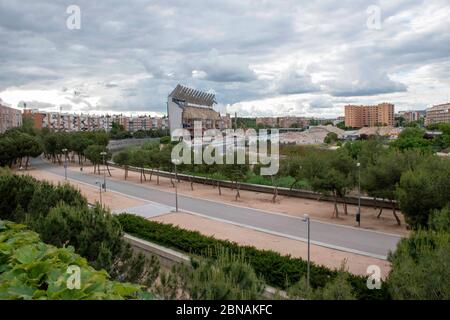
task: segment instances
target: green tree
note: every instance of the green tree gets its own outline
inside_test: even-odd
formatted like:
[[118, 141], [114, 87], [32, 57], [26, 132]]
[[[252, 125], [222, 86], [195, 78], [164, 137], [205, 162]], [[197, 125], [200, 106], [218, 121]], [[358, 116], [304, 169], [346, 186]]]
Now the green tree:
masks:
[[189, 295], [193, 300], [212, 300], [261, 299], [264, 286], [263, 282], [259, 280], [253, 268], [246, 262], [242, 253], [234, 254], [223, 248], [216, 249], [217, 255], [213, 260], [211, 256], [198, 260], [193, 260], [192, 264], [193, 268], [191, 272], [188, 271], [186, 284]]
[[445, 232], [437, 232], [433, 230], [419, 230], [412, 233], [409, 237], [400, 241], [395, 252], [388, 257], [392, 267], [388, 280], [388, 289], [393, 299], [436, 300], [450, 300], [450, 234], [447, 229]]
[[431, 212], [436, 209], [440, 210], [450, 202], [450, 161], [434, 156], [430, 156], [414, 169], [407, 170], [402, 175], [396, 190], [396, 196], [401, 210], [405, 216], [407, 222], [410, 227], [415, 228], [422, 226], [426, 226]]
[[324, 143], [327, 144], [332, 144], [338, 141], [338, 135], [334, 132], [329, 132], [324, 139]]

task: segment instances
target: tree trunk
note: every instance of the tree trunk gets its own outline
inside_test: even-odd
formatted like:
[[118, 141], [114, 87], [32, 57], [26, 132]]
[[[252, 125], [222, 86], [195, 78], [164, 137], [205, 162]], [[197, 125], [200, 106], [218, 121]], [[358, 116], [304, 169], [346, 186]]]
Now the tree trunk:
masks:
[[343, 205], [344, 207], [344, 211], [345, 215], [348, 215], [348, 210], [347, 203], [344, 197], [343, 196], [343, 201], [344, 201]]
[[276, 199], [278, 195], [278, 186], [279, 185], [275, 186], [274, 190], [274, 194], [272, 200], [273, 203], [277, 202], [276, 201]]
[[236, 193], [235, 200], [237, 201], [238, 198], [240, 198], [240, 183], [236, 181]]
[[383, 208], [384, 207], [380, 206], [378, 215], [377, 216], [378, 220], [379, 219], [382, 213], [383, 209]]
[[25, 166], [25, 170], [29, 169], [28, 168], [29, 160], [29, 156], [27, 156], [26, 159]]
[[124, 167], [124, 180], [127, 180], [128, 174], [128, 167], [126, 164]]
[[401, 224], [401, 222], [397, 214], [396, 213], [395, 203], [391, 200], [392, 207], [393, 211], [393, 214], [396, 220], [398, 225], [400, 226]]
[[112, 176], [109, 168], [109, 166], [106, 162], [106, 166], [109, 176], [111, 177]]
[[154, 168], [151, 168], [150, 175], [150, 179], [148, 180], [152, 181], [153, 169]]
[[219, 196], [221, 196], [222, 195], [221, 190], [220, 181], [218, 181], [218, 186]]
[[159, 185], [159, 177], [160, 179], [159, 174], [159, 167], [157, 170], [157, 185]]
[[143, 181], [142, 176], [142, 168], [140, 171], [140, 183], [144, 182]]
[[191, 191], [195, 190], [193, 188], [193, 180], [191, 176], [189, 176], [190, 185], [191, 187]]
[[337, 196], [335, 192], [333, 192], [334, 200], [334, 209], [332, 217], [333, 219], [333, 217], [338, 218], [339, 216], [339, 214], [337, 202]]

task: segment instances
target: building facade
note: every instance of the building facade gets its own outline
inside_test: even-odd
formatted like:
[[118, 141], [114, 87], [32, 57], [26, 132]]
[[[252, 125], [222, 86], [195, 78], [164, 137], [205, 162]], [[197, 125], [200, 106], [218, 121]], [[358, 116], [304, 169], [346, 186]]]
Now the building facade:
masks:
[[221, 130], [229, 128], [228, 125], [231, 124], [231, 119], [228, 120], [229, 116], [221, 117], [220, 113], [213, 109], [213, 105], [216, 103], [214, 94], [201, 91], [183, 86], [179, 84], [168, 96], [167, 107], [167, 111], [169, 122], [169, 126], [171, 134], [178, 129], [185, 129], [189, 131], [192, 137], [194, 132], [194, 122], [201, 122], [202, 130], [215, 129]]
[[425, 118], [426, 112], [425, 110], [420, 110], [422, 111], [399, 111], [398, 115], [402, 117], [405, 121], [407, 123], [418, 121]]
[[8, 107], [1, 104], [0, 105], [0, 133], [4, 133], [6, 130], [21, 126], [22, 124], [22, 115], [20, 110], [13, 108]]
[[427, 109], [426, 112], [425, 125], [427, 125], [439, 123], [450, 123], [450, 103], [446, 103], [444, 104], [436, 105], [432, 107]]
[[269, 127], [274, 127], [285, 128], [298, 127], [302, 128], [308, 126], [309, 124], [309, 119], [305, 118], [306, 117], [290, 116], [287, 116], [283, 117], [257, 117], [256, 120], [256, 125], [261, 125]]
[[360, 128], [364, 127], [385, 126], [394, 126], [395, 122], [394, 115], [394, 105], [389, 103], [383, 103], [376, 105], [369, 105], [365, 106], [361, 105], [345, 105], [345, 126], [347, 127]]

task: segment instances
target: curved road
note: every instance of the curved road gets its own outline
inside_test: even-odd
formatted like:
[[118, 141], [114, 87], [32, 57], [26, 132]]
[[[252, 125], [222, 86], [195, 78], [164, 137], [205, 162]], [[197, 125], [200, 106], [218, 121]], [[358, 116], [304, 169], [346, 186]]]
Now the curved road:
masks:
[[[300, 218], [254, 209], [181, 195], [178, 195], [179, 210], [188, 212], [209, 218], [265, 232], [290, 238], [305, 241], [307, 237], [307, 230], [305, 222]], [[395, 249], [397, 243], [401, 238], [400, 236], [379, 232], [311, 220], [311, 243], [344, 251], [356, 253], [378, 258], [385, 259], [389, 251]], [[107, 189], [130, 196], [174, 207], [175, 205], [174, 193], [159, 190], [147, 185], [144, 187], [130, 182], [107, 179]], [[99, 176], [67, 169], [68, 178], [85, 184], [94, 185]], [[37, 168], [48, 171], [57, 175], [64, 176], [64, 168], [52, 165], [40, 159], [33, 159], [33, 165]]]

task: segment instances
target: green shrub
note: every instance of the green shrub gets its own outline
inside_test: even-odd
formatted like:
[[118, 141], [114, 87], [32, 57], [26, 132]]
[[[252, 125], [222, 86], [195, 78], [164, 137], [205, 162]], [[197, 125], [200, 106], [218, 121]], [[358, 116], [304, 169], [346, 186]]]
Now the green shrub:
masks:
[[143, 284], [149, 286], [153, 284], [159, 271], [159, 262], [156, 257], [146, 258], [141, 254], [134, 255], [130, 246], [123, 238], [122, 228], [118, 220], [107, 211], [98, 207], [88, 208], [86, 199], [74, 188], [68, 185], [53, 186], [47, 182], [40, 181], [28, 176], [13, 175], [9, 172], [2, 172], [0, 176], [0, 218], [28, 224], [30, 228], [39, 233], [44, 241], [58, 247], [68, 245], [74, 246], [76, 252], [86, 258], [93, 267], [106, 269], [111, 276], [118, 279]]
[[205, 257], [200, 259], [195, 259], [192, 261], [193, 269], [187, 272], [186, 279], [186, 290], [190, 298], [194, 300], [238, 300], [236, 299], [248, 300], [261, 299], [264, 287], [264, 283], [259, 279], [251, 266], [245, 259], [243, 252], [236, 253], [231, 253], [230, 250], [222, 247], [217, 247], [214, 251], [218, 254], [215, 259], [210, 256], [211, 251], [205, 253]]
[[[248, 246], [241, 246], [233, 242], [222, 240], [218, 240], [212, 237], [202, 235], [198, 232], [185, 230], [168, 224], [164, 224], [147, 220], [141, 217], [129, 214], [119, 214], [118, 218], [125, 232], [155, 243], [182, 251], [188, 253], [199, 255], [204, 255], [206, 251], [213, 257], [217, 257], [216, 247], [222, 247], [227, 248], [232, 253], [237, 254], [242, 251], [245, 258], [255, 271], [257, 275], [261, 277], [270, 285], [283, 289], [290, 285], [298, 282], [302, 277], [306, 275], [307, 263], [301, 259], [282, 255], [273, 251], [261, 250]], [[348, 281], [352, 287], [354, 295], [359, 299], [384, 299], [388, 298], [387, 291], [383, 285], [381, 290], [369, 290], [366, 285], [366, 277], [359, 276], [348, 274]], [[311, 284], [313, 288], [323, 287], [332, 279], [336, 277], [337, 271], [329, 269], [325, 267], [316, 265], [312, 262], [311, 267]]]
[[396, 251], [388, 257], [392, 264], [392, 270], [387, 281], [389, 290], [394, 299], [435, 300], [450, 300], [450, 234], [448, 231], [438, 232], [431, 230], [419, 230], [413, 232], [409, 238], [402, 239], [398, 245]]
[[[104, 270], [98, 271], [88, 265], [87, 260], [74, 253], [73, 247], [59, 248], [42, 243], [37, 233], [26, 230], [25, 226], [6, 221], [0, 220], [0, 299], [62, 299], [66, 300], [77, 299], [135, 299], [149, 296], [141, 291], [140, 286], [126, 283], [120, 283], [108, 280], [108, 275]], [[69, 266], [76, 266], [80, 268], [80, 289], [70, 289], [67, 285], [69, 275], [68, 270]]]

